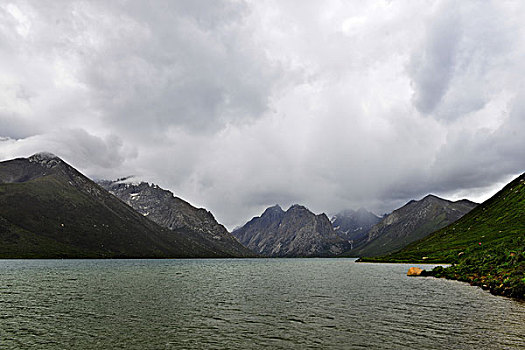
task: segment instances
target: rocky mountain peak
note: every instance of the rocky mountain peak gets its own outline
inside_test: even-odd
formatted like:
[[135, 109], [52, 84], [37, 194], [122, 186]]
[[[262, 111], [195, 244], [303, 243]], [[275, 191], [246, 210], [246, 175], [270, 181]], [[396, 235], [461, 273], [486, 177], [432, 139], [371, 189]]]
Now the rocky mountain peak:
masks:
[[182, 199], [177, 197], [170, 191], [162, 188], [157, 185], [141, 181], [132, 182], [132, 178], [128, 177], [116, 181], [104, 180], [98, 181], [99, 185], [143, 215], [158, 224], [171, 230], [182, 230], [192, 232], [207, 242], [216, 249], [237, 256], [246, 256], [250, 255], [249, 251], [245, 248], [228, 232], [224, 226], [218, 223], [210, 212], [202, 208], [197, 208]]
[[274, 214], [284, 214], [284, 210], [277, 204], [275, 206], [269, 207], [263, 212], [262, 216], [266, 216]]
[[21, 183], [45, 177], [53, 177], [67, 181], [70, 185], [78, 187], [93, 194], [97, 194], [100, 190], [97, 186], [75, 169], [60, 158], [53, 154], [48, 152], [39, 152], [27, 158], [18, 158], [3, 162], [0, 171], [0, 183]]
[[295, 212], [304, 211], [309, 211], [306, 207], [298, 204], [294, 204], [286, 211], [288, 212], [292, 212], [297, 211]]
[[50, 152], [44, 152], [46, 151], [42, 152], [39, 152], [34, 154], [28, 158], [30, 161], [34, 161], [49, 160], [56, 159], [60, 160], [60, 158], [54, 154]]
[[458, 200], [454, 203], [458, 203], [466, 205], [475, 206], [478, 204], [474, 202], [467, 199], [460, 199], [462, 200]]
[[411, 200], [402, 207], [395, 210], [371, 228], [367, 234], [366, 239], [361, 241], [358, 247], [354, 246], [353, 254], [357, 256], [370, 256], [384, 254], [402, 248], [412, 242], [427, 236], [429, 234], [457, 220], [474, 208], [476, 204], [469, 201], [463, 201], [453, 202], [430, 194], [419, 200]]
[[28, 161], [32, 163], [38, 163], [43, 166], [47, 168], [51, 168], [63, 163], [63, 161], [58, 157], [52, 153], [48, 152], [40, 152], [38, 153], [31, 155], [33, 156], [28, 157]]
[[267, 208], [260, 217], [254, 217], [242, 227], [234, 230], [233, 235], [239, 239], [245, 246], [255, 252], [266, 256], [279, 257], [324, 256], [337, 255], [349, 247], [348, 242], [337, 236], [331, 226], [330, 222], [325, 214], [316, 215], [302, 205], [294, 204], [285, 212], [278, 206]]
[[432, 194], [429, 194], [420, 200], [420, 202], [424, 202], [441, 201], [449, 201], [445, 199], [444, 199]]

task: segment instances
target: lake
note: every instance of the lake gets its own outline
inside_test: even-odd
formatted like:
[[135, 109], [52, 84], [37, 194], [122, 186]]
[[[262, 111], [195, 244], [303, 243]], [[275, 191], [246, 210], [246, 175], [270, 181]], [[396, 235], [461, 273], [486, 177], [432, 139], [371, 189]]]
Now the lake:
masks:
[[0, 260], [0, 349], [259, 349], [525, 349], [525, 303], [493, 295], [464, 283], [428, 277], [406, 277], [409, 266], [429, 267], [428, 265], [378, 264], [355, 263], [353, 259], [198, 259], [192, 260]]

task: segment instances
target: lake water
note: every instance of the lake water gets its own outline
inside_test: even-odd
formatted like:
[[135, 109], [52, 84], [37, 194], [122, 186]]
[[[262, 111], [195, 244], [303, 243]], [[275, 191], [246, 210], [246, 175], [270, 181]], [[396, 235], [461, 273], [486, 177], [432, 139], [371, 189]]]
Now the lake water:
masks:
[[424, 265], [377, 264], [360, 264], [351, 259], [240, 259], [236, 260], [0, 260], [0, 349], [256, 349], [260, 348], [279, 349], [525, 349], [525, 304], [502, 297], [498, 297], [464, 283], [432, 278], [412, 278], [406, 276], [407, 267]]

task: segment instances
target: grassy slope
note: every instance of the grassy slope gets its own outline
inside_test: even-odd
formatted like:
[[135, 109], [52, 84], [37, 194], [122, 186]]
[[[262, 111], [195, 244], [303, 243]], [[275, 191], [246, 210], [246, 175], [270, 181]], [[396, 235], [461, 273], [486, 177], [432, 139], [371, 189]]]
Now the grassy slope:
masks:
[[455, 265], [443, 270], [439, 269], [434, 272], [435, 275], [469, 282], [490, 289], [493, 293], [511, 296], [524, 299], [525, 289], [525, 173], [506, 186], [494, 196], [477, 207], [458, 221], [395, 253], [377, 258], [363, 258], [362, 261], [377, 262], [447, 262]]
[[0, 258], [58, 258], [71, 256], [82, 257], [84, 256], [83, 252], [72, 246], [62, 244], [52, 239], [35, 234], [11, 223], [4, 218], [0, 216], [0, 242], [2, 242], [0, 249]]
[[212, 257], [217, 256], [216, 252], [211, 251], [200, 242], [194, 240], [185, 232], [173, 232], [163, 228], [144, 218], [134, 210], [110, 195], [102, 194], [100, 198], [95, 199], [92, 195], [82, 192], [66, 182], [58, 175], [49, 175], [25, 182], [0, 184], [0, 257], [10, 258], [101, 257]]
[[447, 225], [451, 220], [447, 218], [445, 213], [443, 212], [438, 215], [434, 216], [431, 220], [422, 225], [418, 225], [412, 232], [410, 236], [397, 237], [396, 235], [391, 235], [381, 236], [362, 247], [351, 251], [351, 256], [370, 256], [386, 254], [400, 249], [406, 246], [412, 242], [423, 238], [432, 232]]
[[[371, 257], [385, 255], [400, 250], [415, 241], [419, 240], [459, 219], [465, 213], [470, 211], [477, 204], [466, 201], [461, 201], [453, 202], [433, 196], [428, 196], [418, 201], [412, 201], [400, 208], [396, 210], [382, 222], [373, 227], [371, 232], [376, 229], [377, 237], [362, 246], [352, 250], [344, 255], [354, 257]], [[396, 221], [390, 224], [384, 222], [394, 215]]]

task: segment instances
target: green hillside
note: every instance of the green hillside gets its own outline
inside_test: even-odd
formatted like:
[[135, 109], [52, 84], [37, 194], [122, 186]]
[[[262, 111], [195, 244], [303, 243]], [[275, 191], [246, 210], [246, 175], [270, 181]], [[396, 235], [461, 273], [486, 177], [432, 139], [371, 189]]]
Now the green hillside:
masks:
[[437, 262], [454, 264], [450, 268], [434, 270], [435, 275], [469, 282], [486, 288], [497, 294], [501, 294], [523, 298], [525, 293], [525, 175], [524, 173], [506, 186], [494, 196], [477, 207], [458, 221], [414, 243], [399, 251], [389, 255], [373, 258], [364, 258], [360, 261], [377, 262]]

